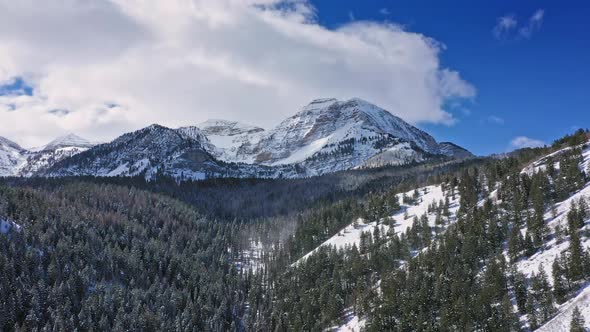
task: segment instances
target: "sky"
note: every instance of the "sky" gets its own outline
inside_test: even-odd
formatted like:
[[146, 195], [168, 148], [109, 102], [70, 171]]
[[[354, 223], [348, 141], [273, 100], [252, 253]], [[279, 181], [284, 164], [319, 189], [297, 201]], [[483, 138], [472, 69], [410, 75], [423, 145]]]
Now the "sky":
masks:
[[211, 118], [234, 120], [270, 128], [316, 98], [331, 97], [342, 99], [357, 97], [370, 101], [432, 134], [439, 141], [453, 141], [479, 155], [504, 152], [521, 147], [542, 145], [576, 129], [589, 127], [590, 77], [590, 5], [587, 1], [499, 0], [495, 1], [353, 0], [63, 0], [0, 0], [0, 135], [27, 147], [42, 145], [56, 137], [72, 132], [95, 141], [108, 141], [121, 134], [154, 123], [175, 127], [197, 124]]

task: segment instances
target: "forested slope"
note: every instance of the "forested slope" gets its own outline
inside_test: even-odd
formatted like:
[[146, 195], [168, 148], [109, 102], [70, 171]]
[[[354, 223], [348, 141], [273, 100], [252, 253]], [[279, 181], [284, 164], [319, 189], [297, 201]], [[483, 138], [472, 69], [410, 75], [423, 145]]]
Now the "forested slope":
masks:
[[589, 177], [590, 153], [587, 132], [580, 131], [546, 148], [526, 149], [505, 156], [450, 163], [444, 161], [367, 171], [345, 172], [318, 178], [279, 181], [235, 179], [180, 183], [162, 178], [152, 182], [131, 178], [4, 179], [0, 185], [0, 314], [0, 327], [5, 330], [20, 330], [253, 331], [319, 331], [343, 328], [372, 331], [487, 331], [568, 330], [572, 321], [580, 326], [590, 319], [587, 284], [590, 279], [590, 192]]

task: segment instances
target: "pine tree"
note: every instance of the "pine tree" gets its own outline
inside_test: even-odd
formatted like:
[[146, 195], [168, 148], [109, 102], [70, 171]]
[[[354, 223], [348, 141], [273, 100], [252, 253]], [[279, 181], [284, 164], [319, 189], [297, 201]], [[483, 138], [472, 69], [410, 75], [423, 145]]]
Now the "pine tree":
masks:
[[519, 257], [522, 250], [522, 236], [520, 231], [517, 226], [513, 226], [510, 232], [508, 243], [508, 251], [510, 259], [511, 262], [515, 262]]
[[541, 247], [545, 238], [549, 232], [548, 228], [544, 221], [545, 203], [545, 197], [547, 185], [547, 178], [544, 172], [540, 172], [533, 175], [531, 182], [531, 193], [530, 193], [533, 209], [533, 213], [532, 220], [530, 220], [530, 227], [533, 237], [533, 242], [536, 248]]
[[527, 233], [524, 240], [525, 241], [524, 245], [526, 254], [528, 257], [532, 256], [536, 251], [533, 241], [528, 231]]
[[580, 239], [578, 233], [576, 229], [570, 229], [569, 263], [568, 269], [570, 274], [570, 278], [573, 282], [581, 280], [584, 276], [584, 267], [583, 262], [584, 252], [581, 246]]
[[584, 223], [584, 222], [589, 216], [590, 211], [589, 210], [588, 204], [585, 198], [584, 197], [580, 197], [578, 204], [578, 208], [579, 218], [580, 218], [582, 223], [582, 228]]
[[527, 298], [528, 294], [526, 285], [525, 280], [525, 276], [514, 267], [513, 273], [512, 271], [514, 290], [517, 305], [520, 313], [526, 313], [527, 307], [526, 308], [527, 302]]
[[533, 294], [529, 292], [528, 294], [525, 308], [525, 312], [526, 312], [529, 325], [532, 330], [537, 329], [539, 325], [538, 315], [536, 309], [535, 300]]
[[560, 266], [558, 258], [556, 257], [553, 262], [552, 269], [554, 296], [558, 304], [565, 302], [567, 293], [564, 277], [564, 272], [562, 267]]
[[586, 331], [585, 326], [585, 322], [583, 317], [580, 312], [578, 307], [576, 306], [574, 309], [572, 314], [572, 318], [570, 324], [570, 332], [584, 332]]
[[443, 215], [448, 221], [451, 216], [450, 207], [450, 205], [449, 196], [445, 196], [445, 200], [443, 210]]
[[553, 294], [550, 288], [547, 275], [542, 265], [540, 265], [539, 270], [537, 274], [533, 276], [532, 281], [532, 287], [535, 297], [535, 299], [539, 305], [541, 321], [544, 322], [548, 320], [553, 314], [555, 310], [553, 302]]

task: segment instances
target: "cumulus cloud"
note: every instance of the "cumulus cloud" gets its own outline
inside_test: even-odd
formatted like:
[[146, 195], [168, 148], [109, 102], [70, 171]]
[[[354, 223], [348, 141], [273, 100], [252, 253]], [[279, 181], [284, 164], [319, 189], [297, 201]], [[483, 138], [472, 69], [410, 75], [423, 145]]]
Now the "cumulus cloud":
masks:
[[68, 0], [61, 1], [0, 0], [0, 86], [8, 85], [18, 77], [31, 87], [33, 94], [0, 95], [0, 135], [14, 139], [26, 146], [38, 145], [66, 132], [74, 132], [94, 140], [109, 140], [122, 133], [155, 123], [173, 127], [195, 124], [210, 118], [227, 118], [269, 127], [295, 112], [314, 98], [329, 96], [339, 98], [360, 97], [378, 104], [410, 122], [453, 123], [455, 117], [443, 108], [447, 102], [472, 98], [475, 94], [475, 88], [460, 77], [459, 73], [440, 64], [439, 53], [444, 49], [441, 44], [422, 34], [407, 31], [398, 25], [372, 22], [351, 22], [336, 29], [328, 29], [316, 23], [316, 10], [305, 0]]
[[524, 136], [519, 136], [515, 138], [510, 142], [510, 144], [511, 148], [518, 149], [525, 148], [543, 147], [545, 144], [543, 141], [531, 138]]

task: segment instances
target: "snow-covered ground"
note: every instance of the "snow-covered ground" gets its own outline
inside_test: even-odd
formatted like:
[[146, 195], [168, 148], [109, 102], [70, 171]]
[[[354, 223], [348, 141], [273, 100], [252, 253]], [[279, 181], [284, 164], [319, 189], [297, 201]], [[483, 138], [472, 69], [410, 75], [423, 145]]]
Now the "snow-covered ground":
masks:
[[17, 230], [17, 231], [21, 229], [21, 226], [16, 223], [9, 220], [4, 219], [0, 218], [0, 233], [3, 234], [7, 234], [13, 229]]
[[[574, 307], [578, 307], [585, 319], [587, 326], [590, 327], [590, 284], [587, 284], [575, 297], [558, 307], [556, 316], [537, 331], [569, 331], [569, 326]], [[558, 242], [554, 236], [550, 241], [546, 242], [543, 250], [528, 258], [519, 260], [516, 265], [517, 269], [528, 277], [537, 272], [541, 264], [552, 284], [552, 264], [554, 259], [569, 248], [569, 241]], [[428, 205], [434, 200], [444, 199], [444, 194], [440, 186], [431, 186], [418, 189], [420, 194], [420, 203], [414, 206], [402, 205], [402, 209], [392, 217], [395, 221], [395, 231], [402, 234], [412, 225], [413, 217], [427, 213]], [[582, 197], [590, 204], [590, 185], [586, 185], [583, 189], [561, 202], [555, 203], [555, 218], [552, 211], [548, 211], [544, 216], [546, 222], [552, 234], [558, 225], [563, 230], [567, 229], [567, 214], [571, 207], [573, 202], [578, 202]], [[360, 219], [356, 228], [350, 224], [338, 234], [324, 242], [321, 246], [330, 245], [340, 248], [354, 244], [358, 245], [360, 241], [360, 234], [365, 231], [373, 231], [376, 222], [365, 223]], [[332, 331], [359, 331], [359, 317], [350, 314], [345, 323]], [[522, 172], [530, 175], [546, 167], [547, 155], [525, 167]], [[583, 151], [583, 162], [579, 168], [586, 170], [590, 162], [590, 148], [586, 147]], [[458, 194], [455, 201], [451, 201], [451, 213], [454, 217], [459, 206]], [[588, 250], [590, 246], [590, 238], [582, 237], [582, 246]], [[488, 197], [497, 202], [498, 194], [497, 190], [492, 190]], [[551, 154], [554, 158], [569, 149], [565, 148]], [[430, 224], [432, 225], [436, 214], [432, 213], [428, 215]], [[404, 219], [404, 210], [408, 211], [409, 218]], [[383, 220], [382, 222], [385, 232], [389, 228]], [[301, 258], [304, 259], [314, 253], [312, 252]], [[410, 191], [405, 194], [411, 196], [414, 191]], [[557, 162], [554, 167], [560, 168]], [[403, 194], [399, 194], [400, 202]], [[485, 202], [482, 198], [480, 206]], [[587, 224], [586, 229], [590, 229]]]
[[[428, 206], [433, 203], [439, 204], [442, 199], [443, 203], [446, 197], [441, 185], [433, 185], [417, 189], [419, 195], [416, 205], [403, 204], [403, 196], [412, 197], [414, 190], [403, 193], [397, 195], [400, 205], [400, 210], [395, 213], [390, 217], [380, 220], [379, 225], [384, 230], [382, 234], [386, 234], [390, 228], [389, 224], [393, 224], [395, 233], [400, 234], [404, 233], [412, 226], [415, 216], [420, 217], [425, 214], [428, 216], [430, 226], [435, 226], [436, 216], [436, 212], [428, 213]], [[337, 249], [341, 249], [355, 245], [358, 247], [360, 243], [361, 234], [365, 232], [373, 232], [377, 225], [377, 221], [368, 222], [360, 218], [357, 221], [350, 224], [293, 264], [296, 265], [315, 253], [321, 246], [332, 246]], [[450, 220], [453, 221], [459, 206], [459, 195], [456, 190], [454, 201], [449, 194], [449, 211], [451, 214]]]
[[[521, 174], [526, 174], [530, 175], [541, 170], [545, 170], [547, 165], [546, 164], [548, 158], [552, 157], [554, 161], [554, 165], [556, 169], [559, 169], [559, 164], [558, 159], [561, 154], [572, 149], [571, 147], [566, 147], [542, 157], [536, 160], [524, 168], [521, 172]], [[590, 161], [590, 146], [588, 144], [584, 144], [577, 147], [583, 149], [584, 162], [579, 166], [583, 169], [586, 170]]]
[[[586, 284], [578, 293], [576, 296], [558, 307], [556, 316], [536, 331], [569, 331], [570, 323], [573, 310], [577, 306], [584, 317], [586, 322], [586, 326], [590, 328], [590, 284]], [[517, 269], [528, 277], [531, 277], [533, 273], [537, 273], [540, 265], [542, 266], [546, 273], [550, 282], [553, 283], [552, 272], [552, 266], [554, 259], [569, 249], [569, 240], [566, 238], [562, 243], [557, 243], [557, 239], [553, 236], [551, 240], [546, 242], [542, 250], [528, 258], [519, 260], [516, 265]], [[590, 204], [590, 184], [587, 184], [584, 188], [574, 194], [563, 201], [555, 204], [555, 219], [552, 211], [548, 211], [544, 216], [545, 221], [550, 229], [551, 234], [555, 234], [555, 228], [559, 225], [564, 232], [567, 228], [567, 214], [570, 210], [573, 202], [577, 203], [581, 198]], [[535, 172], [546, 169], [547, 156], [553, 156], [555, 161], [558, 155], [571, 148], [565, 148], [539, 159], [524, 168], [522, 172], [531, 175]], [[585, 147], [583, 151], [583, 161], [580, 166], [581, 169], [587, 170], [590, 163], [590, 148]], [[590, 247], [590, 238], [586, 238], [582, 237], [581, 242], [582, 245], [587, 251]], [[585, 220], [586, 224], [585, 229], [590, 229], [588, 224], [590, 220]], [[559, 169], [559, 163], [555, 162], [555, 168]]]
[[326, 330], [328, 331], [333, 332], [359, 332], [363, 330], [366, 324], [366, 319], [361, 319], [356, 315], [353, 314], [351, 308], [345, 312], [344, 316], [344, 323], [342, 325], [333, 327]]
[[[541, 263], [551, 280], [551, 265], [556, 257], [569, 248], [569, 240], [558, 244], [555, 236], [553, 239], [545, 243], [543, 250], [528, 258], [520, 261], [516, 264], [518, 269], [527, 276], [537, 272]], [[567, 214], [570, 210], [573, 202], [577, 203], [580, 199], [584, 199], [590, 204], [590, 184], [587, 184], [584, 188], [566, 199], [555, 204], [555, 219], [552, 211], [547, 211], [543, 217], [550, 230], [553, 235], [557, 226], [561, 227], [562, 231], [567, 230]], [[548, 159], [545, 157], [524, 168], [523, 172], [536, 171], [545, 167], [544, 162]], [[586, 169], [590, 161], [590, 148], [586, 148], [583, 152], [584, 161], [579, 167]], [[586, 248], [590, 248], [590, 239], [582, 239], [582, 245]], [[553, 156], [569, 148], [565, 148], [554, 153], [549, 156]]]
[[580, 311], [586, 323], [586, 328], [590, 328], [590, 284], [587, 284], [575, 297], [558, 307], [558, 313], [555, 317], [535, 331], [544, 332], [566, 332], [570, 330], [571, 317], [575, 307]]
[[[543, 250], [540, 251], [527, 259], [522, 260], [517, 263], [518, 270], [528, 276], [530, 276], [538, 271], [539, 265], [542, 264], [551, 281], [551, 265], [556, 257], [569, 248], [569, 241], [565, 241], [561, 243], [557, 243], [556, 237], [549, 241], [545, 243]], [[590, 203], [590, 185], [587, 185], [585, 188], [563, 201], [555, 204], [556, 214], [556, 218], [554, 219], [551, 212], [547, 212], [544, 216], [545, 220], [551, 231], [554, 235], [556, 226], [560, 226], [563, 232], [567, 229], [567, 213], [571, 208], [573, 202], [578, 202], [581, 197]], [[590, 239], [586, 239], [582, 241], [583, 248], [590, 248]]]
[[262, 256], [265, 249], [260, 241], [252, 241], [248, 250], [243, 251], [239, 253], [240, 258], [234, 262], [234, 263], [238, 270], [257, 272], [259, 269], [263, 268], [264, 264], [262, 262]]
[[23, 149], [15, 143], [0, 136], [0, 176], [14, 176], [17, 174], [17, 170], [21, 168], [26, 162], [26, 158], [23, 154]]

